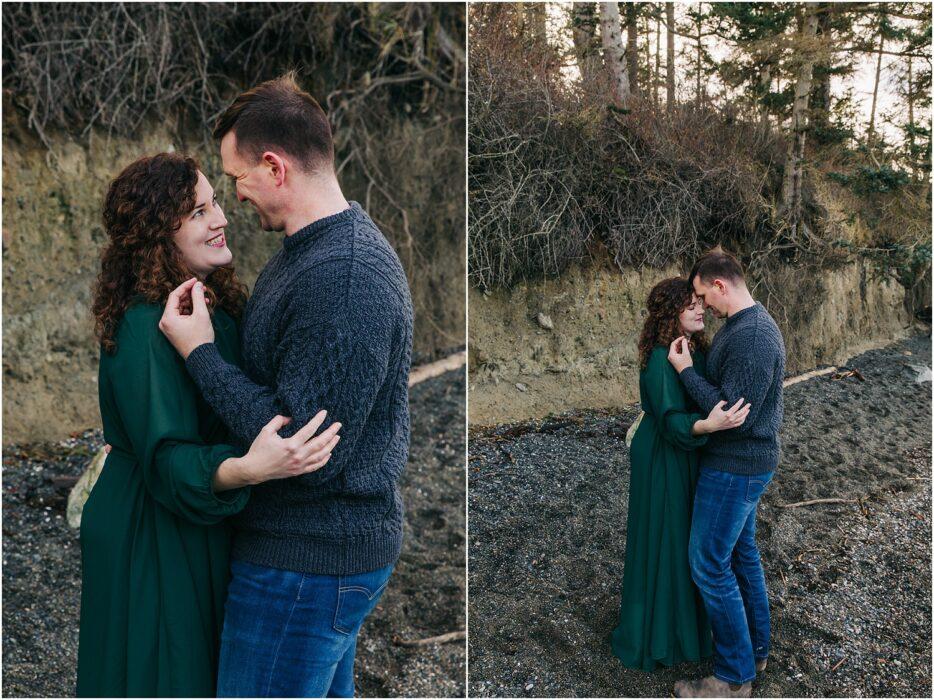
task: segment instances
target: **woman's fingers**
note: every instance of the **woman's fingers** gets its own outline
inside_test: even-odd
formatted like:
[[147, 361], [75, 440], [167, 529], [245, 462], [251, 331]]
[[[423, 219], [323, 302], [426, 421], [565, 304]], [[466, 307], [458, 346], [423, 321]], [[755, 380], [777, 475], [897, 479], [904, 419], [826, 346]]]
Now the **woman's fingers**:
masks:
[[320, 450], [323, 446], [327, 445], [342, 427], [342, 423], [334, 423], [312, 439], [304, 443], [306, 450], [306, 455]]
[[291, 418], [280, 415], [275, 415], [262, 429], [268, 433], [277, 433], [283, 427], [291, 422]]
[[310, 446], [304, 454], [304, 461], [315, 461], [320, 460], [332, 452], [334, 448], [340, 440], [340, 435], [333, 434], [326, 443], [322, 443], [316, 446]]
[[328, 454], [322, 460], [315, 462], [310, 463], [304, 468], [302, 473], [311, 473], [316, 471], [323, 467], [330, 459], [332, 455]]
[[317, 431], [324, 421], [327, 415], [327, 410], [321, 410], [305, 425], [301, 429], [297, 431], [293, 437], [297, 443], [301, 445], [307, 442]]
[[750, 404], [746, 404], [743, 408], [738, 411], [733, 417], [734, 427], [743, 424], [748, 416], [751, 406]]

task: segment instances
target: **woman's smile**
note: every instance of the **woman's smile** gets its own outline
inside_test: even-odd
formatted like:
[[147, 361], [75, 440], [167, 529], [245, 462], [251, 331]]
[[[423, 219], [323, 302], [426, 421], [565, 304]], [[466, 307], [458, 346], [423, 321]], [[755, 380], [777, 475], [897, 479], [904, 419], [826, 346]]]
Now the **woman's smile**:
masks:
[[222, 230], [219, 234], [208, 240], [207, 240], [205, 244], [211, 247], [216, 248], [222, 248], [226, 245], [226, 241], [224, 232]]

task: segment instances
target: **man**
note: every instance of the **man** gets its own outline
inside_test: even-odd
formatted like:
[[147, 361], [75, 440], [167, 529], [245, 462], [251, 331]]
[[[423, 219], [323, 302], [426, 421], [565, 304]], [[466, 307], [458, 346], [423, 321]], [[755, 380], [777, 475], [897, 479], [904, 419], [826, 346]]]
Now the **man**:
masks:
[[161, 325], [206, 399], [242, 443], [248, 446], [266, 422], [278, 414], [293, 418], [282, 436], [295, 432], [322, 408], [328, 410], [328, 423], [341, 422], [343, 438], [326, 465], [317, 472], [254, 486], [248, 506], [235, 521], [232, 572], [223, 633], [218, 684], [218, 696], [352, 697], [353, 666], [358, 630], [382, 593], [402, 545], [402, 506], [397, 482], [407, 459], [409, 435], [408, 391], [413, 315], [407, 280], [397, 255], [360, 205], [345, 201], [335, 174], [333, 144], [328, 119], [316, 101], [288, 75], [260, 85], [240, 95], [219, 119], [215, 129], [226, 174], [234, 180], [238, 198], [256, 208], [263, 230], [284, 232], [283, 244], [261, 272], [245, 312], [242, 329], [243, 371], [223, 361], [216, 349], [201, 287], [190, 283], [176, 290], [176, 301], [190, 290], [192, 314], [183, 316], [177, 303], [168, 303]]
[[676, 697], [749, 697], [754, 676], [766, 668], [770, 629], [768, 601], [763, 570], [755, 540], [756, 507], [778, 464], [780, 455], [778, 432], [783, 416], [782, 382], [784, 378], [785, 350], [781, 334], [770, 314], [748, 293], [741, 264], [730, 254], [717, 250], [700, 258], [689, 275], [697, 296], [717, 317], [728, 319], [709, 346], [706, 380], [694, 370], [687, 343], [679, 338], [671, 344], [669, 358], [687, 391], [705, 413], [724, 400], [730, 405], [743, 398], [751, 405], [743, 426], [711, 434], [700, 455], [700, 473], [696, 491], [689, 548], [692, 576], [701, 593], [712, 626], [714, 642], [714, 675], [694, 681], [679, 681], [675, 686]]

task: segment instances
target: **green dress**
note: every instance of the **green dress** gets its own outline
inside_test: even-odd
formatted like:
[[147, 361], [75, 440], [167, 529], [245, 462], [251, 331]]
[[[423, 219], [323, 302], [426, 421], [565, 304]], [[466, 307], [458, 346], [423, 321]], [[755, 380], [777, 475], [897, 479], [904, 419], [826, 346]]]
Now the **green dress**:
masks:
[[[99, 368], [99, 399], [105, 439], [113, 447], [83, 511], [80, 534], [83, 569], [77, 681], [78, 697], [174, 696], [214, 697], [220, 637], [228, 581], [229, 533], [222, 519], [243, 509], [249, 496], [248, 488], [213, 493], [212, 476], [221, 462], [243, 452], [223, 443], [227, 436], [225, 428], [200, 395], [176, 352], [158, 328], [162, 307], [144, 303], [129, 307], [118, 329], [114, 356], [102, 351]], [[213, 316], [217, 348], [230, 363], [239, 361], [238, 334], [235, 322], [221, 310]]]
[[[624, 576], [618, 625], [610, 637], [613, 651], [627, 667], [651, 671], [659, 664], [669, 666], [685, 661], [697, 661], [711, 655], [712, 638], [702, 600], [692, 580], [688, 559], [688, 546], [698, 468], [696, 449], [706, 443], [706, 436], [692, 436], [691, 429], [696, 421], [705, 418], [685, 393], [676, 372], [667, 360], [668, 348], [656, 347], [640, 377], [641, 406], [645, 414], [633, 438], [630, 450], [631, 473]], [[705, 357], [698, 353], [693, 356], [694, 368], [703, 376], [705, 372]]]

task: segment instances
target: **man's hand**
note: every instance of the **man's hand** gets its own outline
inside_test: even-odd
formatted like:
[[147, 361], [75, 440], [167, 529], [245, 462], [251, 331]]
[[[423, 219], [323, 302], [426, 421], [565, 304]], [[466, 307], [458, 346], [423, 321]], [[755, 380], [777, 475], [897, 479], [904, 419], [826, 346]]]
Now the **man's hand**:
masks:
[[[159, 323], [159, 328], [168, 339], [179, 354], [185, 359], [197, 347], [206, 343], [213, 343], [215, 338], [214, 331], [205, 299], [203, 284], [193, 277], [181, 285], [170, 294], [162, 317]], [[184, 312], [190, 303], [190, 314], [185, 315]]]
[[686, 337], [681, 336], [672, 341], [669, 349], [668, 360], [674, 367], [679, 374], [688, 367], [694, 366], [690, 353], [689, 342]]

